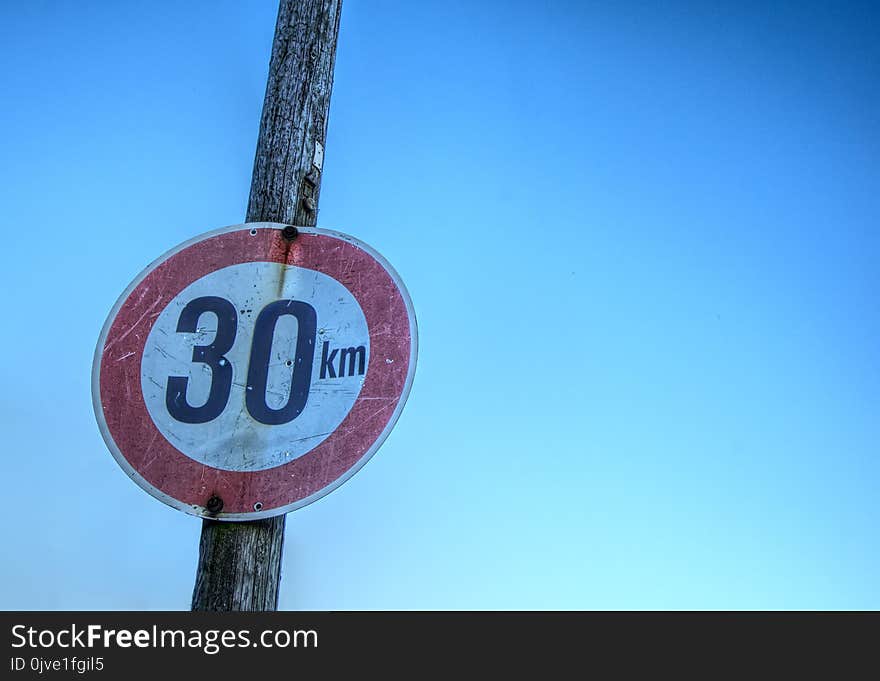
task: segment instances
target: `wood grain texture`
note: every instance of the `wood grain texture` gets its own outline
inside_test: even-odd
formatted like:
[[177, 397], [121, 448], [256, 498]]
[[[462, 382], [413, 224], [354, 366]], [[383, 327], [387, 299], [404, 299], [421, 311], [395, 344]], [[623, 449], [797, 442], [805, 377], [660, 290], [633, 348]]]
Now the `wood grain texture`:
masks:
[[194, 611], [264, 611], [277, 609], [284, 531], [284, 515], [263, 520], [239, 523], [204, 520], [199, 549], [199, 561], [192, 605]]
[[[247, 222], [269, 221], [308, 226], [316, 226], [322, 170], [314, 164], [316, 144], [325, 144], [342, 0], [280, 0], [246, 217]], [[203, 520], [196, 580], [192, 600], [192, 611], [271, 611], [277, 609], [285, 524], [285, 515], [263, 520], [239, 523]]]
[[316, 143], [325, 144], [341, 6], [341, 0], [282, 0], [277, 23], [247, 213], [247, 222], [270, 221], [309, 226], [316, 226], [321, 173], [313, 164]]

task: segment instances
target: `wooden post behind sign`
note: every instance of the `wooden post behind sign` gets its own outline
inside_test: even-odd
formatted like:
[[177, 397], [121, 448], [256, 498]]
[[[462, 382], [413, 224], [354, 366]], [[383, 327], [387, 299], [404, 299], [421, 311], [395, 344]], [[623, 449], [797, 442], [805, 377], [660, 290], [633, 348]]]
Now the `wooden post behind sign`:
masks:
[[[246, 218], [248, 222], [264, 221], [315, 227], [342, 0], [281, 0], [277, 19]], [[285, 520], [285, 515], [263, 520], [234, 523], [203, 520], [198, 565], [192, 601], [192, 611], [269, 611], [277, 609]]]

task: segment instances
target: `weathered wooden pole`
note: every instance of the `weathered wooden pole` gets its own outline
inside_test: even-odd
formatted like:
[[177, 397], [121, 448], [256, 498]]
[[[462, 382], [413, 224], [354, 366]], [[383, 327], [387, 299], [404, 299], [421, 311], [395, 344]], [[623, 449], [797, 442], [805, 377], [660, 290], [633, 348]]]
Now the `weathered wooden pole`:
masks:
[[[277, 19], [246, 218], [248, 222], [267, 221], [306, 226], [315, 226], [342, 0], [281, 0]], [[192, 600], [192, 611], [268, 611], [277, 609], [285, 522], [285, 515], [263, 520], [234, 523], [203, 520], [196, 580]]]

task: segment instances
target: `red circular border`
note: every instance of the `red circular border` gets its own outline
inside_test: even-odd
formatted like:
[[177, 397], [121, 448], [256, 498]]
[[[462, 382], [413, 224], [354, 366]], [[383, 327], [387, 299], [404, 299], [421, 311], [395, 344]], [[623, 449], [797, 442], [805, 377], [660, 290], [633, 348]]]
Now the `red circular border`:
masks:
[[[355, 465], [383, 433], [404, 391], [411, 359], [411, 332], [406, 303], [392, 276], [371, 254], [342, 238], [303, 231], [292, 243], [283, 239], [278, 228], [242, 229], [213, 236], [188, 246], [155, 266], [127, 297], [111, 323], [101, 354], [100, 399], [107, 428], [120, 453], [140, 476], [159, 491], [184, 504], [201, 507], [215, 494], [223, 500], [223, 514], [254, 513], [254, 503], [261, 502], [263, 514], [274, 509], [289, 506], [329, 487]], [[192, 282], [223, 267], [248, 262], [278, 262], [320, 271], [342, 283], [358, 301], [366, 318], [370, 340], [370, 358], [363, 386], [349, 414], [328, 438], [306, 454], [284, 465], [260, 471], [238, 472], [211, 468], [184, 455], [159, 432], [149, 415], [141, 391], [141, 359], [147, 337], [155, 321], [167, 303]]]

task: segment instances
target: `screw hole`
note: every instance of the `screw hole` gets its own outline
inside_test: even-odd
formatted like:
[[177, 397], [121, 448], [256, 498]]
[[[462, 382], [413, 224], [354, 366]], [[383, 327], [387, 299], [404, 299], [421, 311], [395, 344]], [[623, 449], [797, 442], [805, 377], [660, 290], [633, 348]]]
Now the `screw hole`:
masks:
[[253, 507], [255, 511], [259, 512], [260, 511], [262, 510], [263, 506], [264, 505], [260, 502], [256, 502]]
[[286, 366], [290, 367], [292, 365], [292, 361], [291, 360], [287, 360], [286, 362]]
[[252, 228], [250, 231], [250, 235], [252, 235], [252, 236], [257, 234], [257, 230], [256, 228]]

